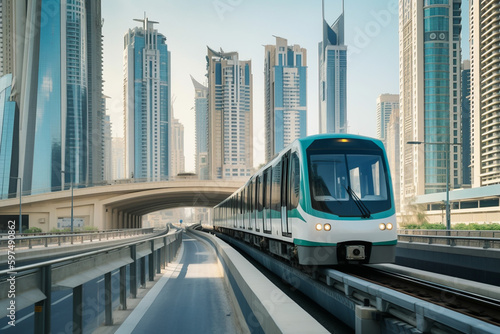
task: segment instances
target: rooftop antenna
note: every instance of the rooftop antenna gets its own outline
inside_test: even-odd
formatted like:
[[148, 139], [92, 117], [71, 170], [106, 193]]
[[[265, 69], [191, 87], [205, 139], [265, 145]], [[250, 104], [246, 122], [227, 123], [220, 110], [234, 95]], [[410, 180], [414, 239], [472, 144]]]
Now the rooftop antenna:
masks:
[[322, 0], [322, 16], [323, 22], [325, 20], [324, 7], [324, 0]]
[[144, 30], [148, 30], [150, 26], [153, 28], [153, 24], [156, 24], [160, 22], [155, 21], [151, 21], [147, 18], [146, 13], [145, 11], [144, 13], [144, 19], [132, 19], [135, 21], [142, 22], [143, 24], [143, 28]]

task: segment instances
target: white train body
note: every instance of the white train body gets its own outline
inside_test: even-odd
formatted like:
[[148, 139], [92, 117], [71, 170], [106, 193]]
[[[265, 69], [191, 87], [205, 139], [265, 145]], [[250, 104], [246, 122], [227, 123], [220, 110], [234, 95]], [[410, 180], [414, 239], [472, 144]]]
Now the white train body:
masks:
[[394, 262], [397, 239], [396, 222], [390, 174], [383, 145], [379, 140], [351, 135], [318, 135], [297, 140], [251, 177], [245, 186], [214, 208], [213, 221], [214, 229], [254, 244], [267, 251], [303, 265], [326, 265], [350, 263], [386, 263]]

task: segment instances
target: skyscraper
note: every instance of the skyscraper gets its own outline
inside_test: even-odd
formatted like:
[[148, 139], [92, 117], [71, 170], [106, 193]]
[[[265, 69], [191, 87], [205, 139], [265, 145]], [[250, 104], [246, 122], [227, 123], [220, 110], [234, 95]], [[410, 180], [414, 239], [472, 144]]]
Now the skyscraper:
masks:
[[[70, 2], [62, 1], [13, 1], [13, 11], [15, 17], [13, 21], [15, 57], [18, 61], [14, 63], [13, 72], [12, 98], [16, 101], [20, 111], [20, 142], [19, 174], [23, 179], [23, 190], [33, 193], [37, 193], [61, 189], [62, 183], [86, 186], [102, 179], [102, 161], [103, 155], [100, 151], [103, 120], [101, 48], [102, 41], [101, 30], [100, 1], [74, 0]], [[93, 173], [94, 164], [98, 165], [99, 173]], [[46, 16], [50, 13], [50, 19]]]
[[106, 141], [112, 139], [106, 133], [106, 127], [110, 120], [106, 118], [106, 104], [105, 100], [107, 97], [103, 95], [103, 69], [102, 22], [101, 15], [101, 1], [85, 0], [87, 15], [87, 20], [86, 24], [88, 45], [87, 55], [88, 87], [88, 129], [89, 133], [88, 160], [89, 167], [88, 171], [90, 183], [98, 183], [103, 180], [108, 180], [111, 176], [108, 162], [110, 155], [107, 155], [105, 149], [106, 145], [110, 145]]
[[338, 18], [333, 25], [330, 26], [325, 19], [324, 0], [322, 10], [323, 14], [323, 39], [319, 44], [319, 87], [319, 133], [347, 133], [346, 99], [347, 57], [347, 47], [344, 43], [344, 8], [342, 0], [342, 13]]
[[103, 149], [102, 147], [104, 157], [103, 162], [103, 180], [107, 181], [112, 180], [112, 172], [113, 168], [112, 161], [112, 132], [111, 130], [112, 126], [109, 115], [105, 115], [104, 120], [104, 127], [102, 143], [103, 143]]
[[167, 178], [170, 174], [170, 146], [171, 110], [170, 59], [170, 53], [167, 48], [166, 37], [154, 29], [154, 24], [159, 22], [150, 21], [146, 18], [137, 20], [144, 25], [129, 30], [124, 37], [124, 101], [126, 178], [139, 178], [153, 181]]
[[253, 165], [253, 130], [252, 83], [251, 60], [245, 61], [239, 60], [237, 52], [218, 52], [208, 48], [207, 63], [208, 79], [209, 123], [209, 179], [227, 179], [250, 176]]
[[10, 101], [10, 97], [12, 78], [12, 74], [6, 74], [0, 78], [0, 167], [0, 199], [5, 199], [9, 197], [9, 194], [15, 194], [18, 188], [17, 183], [19, 180], [11, 177], [17, 174], [19, 149], [18, 144], [18, 118], [16, 114], [16, 109], [15, 102]]
[[116, 180], [125, 178], [125, 171], [124, 148], [124, 139], [120, 137], [113, 137], [112, 140], [112, 180]]
[[470, 67], [470, 61], [465, 59], [462, 63], [461, 80], [461, 113], [462, 133], [461, 137], [462, 147], [462, 171], [463, 179], [462, 183], [464, 187], [471, 187], [471, 121], [470, 98], [470, 88], [471, 84]]
[[500, 94], [500, 79], [498, 74], [500, 51], [498, 47], [500, 40], [498, 33], [500, 26], [500, 19], [499, 15], [500, 7], [498, 0], [470, 0], [470, 45], [471, 67], [471, 123], [472, 161], [473, 186], [477, 187], [500, 183], [500, 146], [497, 139], [500, 135], [500, 102], [498, 98]]
[[208, 129], [209, 122], [208, 115], [208, 88], [195, 80], [192, 76], [191, 78], [195, 89], [195, 139], [196, 143], [195, 162], [195, 169], [199, 179], [201, 180], [205, 180], [209, 179], [208, 156], [209, 130]]
[[[460, 69], [461, 55], [460, 44], [461, 22], [461, 0], [419, 1], [400, 0], [399, 44], [400, 60], [400, 117], [401, 165], [402, 181], [404, 185], [401, 190], [402, 210], [415, 196], [429, 193], [444, 192], [446, 188], [446, 174], [448, 169], [451, 188], [461, 187], [461, 157], [459, 145], [451, 145], [447, 143], [460, 143], [461, 137], [460, 98]], [[441, 144], [432, 144], [410, 145], [408, 141], [416, 141]]]
[[288, 46], [285, 38], [276, 37], [276, 45], [265, 45], [265, 109], [266, 139], [266, 162], [294, 140], [307, 135], [307, 119], [306, 115], [307, 109], [307, 55], [306, 50], [298, 45]]
[[377, 138], [381, 139], [386, 145], [387, 143], [386, 139], [387, 137], [386, 133], [388, 124], [390, 120], [391, 116], [395, 112], [399, 112], [399, 94], [381, 94], [377, 99], [376, 103], [377, 125], [376, 132], [377, 130]]
[[13, 33], [14, 29], [13, 24], [13, 0], [0, 0], [0, 77], [6, 74], [13, 74], [13, 59], [14, 53], [13, 44], [14, 38]]
[[172, 143], [171, 147], [172, 155], [172, 164], [171, 168], [172, 172], [171, 175], [176, 176], [177, 174], [185, 172], [185, 167], [184, 144], [184, 127], [182, 123], [180, 123], [178, 119], [173, 119], [172, 134]]
[[389, 122], [387, 123], [385, 135], [385, 146], [391, 174], [391, 178], [393, 186], [395, 207], [396, 207], [396, 212], [400, 212], [400, 190], [401, 186], [400, 177], [400, 137], [399, 108], [394, 109], [390, 116]]

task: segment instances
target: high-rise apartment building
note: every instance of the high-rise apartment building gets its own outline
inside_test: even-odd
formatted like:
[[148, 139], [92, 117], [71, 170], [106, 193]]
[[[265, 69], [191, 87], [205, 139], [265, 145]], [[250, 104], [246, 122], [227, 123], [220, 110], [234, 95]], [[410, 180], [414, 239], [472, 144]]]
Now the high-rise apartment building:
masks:
[[470, 67], [470, 61], [465, 59], [462, 63], [461, 76], [461, 113], [462, 133], [461, 137], [462, 147], [462, 171], [463, 179], [462, 183], [463, 187], [471, 187], [471, 121], [470, 98], [470, 88], [471, 84]]
[[[32, 194], [61, 189], [64, 183], [68, 189], [71, 183], [76, 186], [86, 186], [102, 180], [103, 153], [101, 149], [104, 117], [102, 90], [102, 43], [100, 1], [81, 0], [63, 1], [34, 1], [12, 1], [12, 20], [14, 56], [12, 98], [17, 104], [20, 113], [19, 156], [19, 175], [23, 180], [23, 190]], [[49, 20], [46, 13], [50, 13]]]
[[319, 58], [319, 133], [347, 133], [347, 124], [346, 103], [347, 97], [346, 92], [347, 70], [347, 47], [344, 43], [344, 10], [342, 1], [342, 13], [331, 27], [325, 20], [324, 0], [323, 1], [323, 39], [319, 44], [319, 48], [318, 52]]
[[471, 85], [470, 89], [471, 95], [471, 138], [472, 148], [471, 152], [472, 182], [474, 187], [485, 186], [500, 183], [500, 144], [498, 140], [500, 132], [500, 78], [498, 74], [500, 54], [500, 36], [498, 32], [500, 28], [500, 4], [498, 0], [470, 0], [470, 67]]
[[265, 101], [266, 161], [268, 161], [294, 140], [301, 137], [305, 137], [307, 133], [307, 54], [306, 50], [298, 45], [288, 46], [287, 39], [276, 37], [276, 45], [265, 45], [265, 63], [264, 67], [265, 83]]
[[252, 80], [251, 61], [240, 61], [237, 52], [218, 52], [208, 48], [207, 63], [208, 76], [209, 126], [209, 179], [230, 179], [250, 176], [253, 168], [253, 131]]
[[400, 134], [399, 109], [393, 109], [386, 127], [385, 138], [385, 143], [386, 151], [390, 169], [392, 183], [393, 185], [394, 199], [396, 208], [396, 212], [400, 213], [400, 190], [401, 186], [400, 177]]
[[209, 130], [208, 107], [208, 88], [191, 77], [195, 90], [195, 104], [194, 108], [195, 114], [195, 140], [196, 144], [195, 157], [195, 170], [200, 180], [205, 180], [209, 179], [208, 156]]
[[174, 118], [172, 125], [172, 137], [171, 141], [172, 145], [171, 144], [172, 158], [171, 175], [175, 177], [177, 174], [185, 172], [185, 166], [184, 143], [184, 128], [183, 124], [179, 122], [179, 120]]
[[14, 51], [13, 44], [14, 38], [13, 33], [14, 29], [13, 22], [13, 10], [14, 0], [0, 0], [0, 77], [6, 74], [13, 74], [13, 61]]
[[170, 53], [167, 48], [166, 37], [153, 28], [155, 23], [146, 17], [137, 21], [142, 22], [142, 26], [131, 29], [124, 35], [124, 98], [126, 178], [135, 178], [153, 180], [167, 179], [170, 174], [170, 159], [171, 99], [170, 70]]
[[381, 139], [385, 144], [387, 143], [386, 138], [387, 138], [386, 129], [390, 120], [391, 116], [394, 112], [399, 112], [399, 94], [382, 94], [378, 96], [376, 103], [376, 109], [377, 125], [376, 123], [377, 138]]
[[[104, 151], [109, 148], [111, 135], [106, 133], [107, 129], [105, 127], [109, 124], [109, 120], [106, 120], [106, 96], [103, 95], [103, 52], [101, 8], [101, 1], [85, 0], [87, 15], [86, 25], [88, 45], [87, 56], [87, 64], [88, 96], [87, 98], [89, 143], [88, 147], [89, 183], [98, 183], [103, 180], [108, 180], [111, 176], [108, 160], [110, 156]], [[69, 0], [68, 5], [73, 3]], [[72, 56], [70, 52], [68, 58]], [[76, 52], [77, 48], [72, 52]]]
[[104, 157], [103, 162], [104, 160], [103, 167], [103, 180], [107, 181], [112, 180], [112, 172], [113, 168], [112, 163], [112, 132], [111, 128], [112, 128], [111, 120], [109, 115], [105, 115], [104, 121], [103, 140], [102, 138], [103, 146], [103, 153]]
[[116, 180], [125, 178], [125, 164], [124, 139], [120, 137], [113, 137], [112, 140], [112, 180]]
[[[460, 47], [461, 19], [461, 0], [440, 0], [416, 1], [400, 0], [399, 5], [400, 99], [401, 180], [404, 185], [401, 190], [402, 209], [416, 196], [429, 193], [444, 192], [446, 188], [446, 175], [448, 170], [451, 189], [460, 187], [462, 179], [461, 172], [461, 145], [453, 145], [449, 143], [461, 143], [461, 128], [460, 105], [461, 101], [460, 76], [461, 51]], [[407, 144], [412, 141], [434, 143], [417, 145]]]

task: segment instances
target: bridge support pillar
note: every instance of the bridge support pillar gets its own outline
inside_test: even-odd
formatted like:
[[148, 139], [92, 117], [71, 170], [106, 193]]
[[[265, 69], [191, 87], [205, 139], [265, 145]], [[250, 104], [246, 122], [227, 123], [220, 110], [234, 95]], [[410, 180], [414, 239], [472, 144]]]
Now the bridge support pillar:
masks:
[[121, 229], [125, 228], [124, 223], [123, 211], [119, 211], [118, 214], [118, 228]]
[[132, 245], [130, 249], [131, 249], [131, 257], [133, 261], [130, 265], [130, 292], [132, 296], [132, 298], [137, 298], [137, 260], [136, 245]]
[[355, 312], [355, 332], [361, 334], [381, 334], [380, 324], [377, 318], [377, 313], [378, 313], [377, 309], [373, 307], [367, 306], [356, 305]]
[[111, 272], [109, 272], [104, 275], [105, 283], [105, 326], [109, 326], [113, 325], [112, 308], [112, 287], [111, 276]]
[[123, 226], [124, 228], [128, 228], [128, 224], [127, 226], [128, 220], [128, 215], [130, 215], [126, 212], [123, 212]]
[[113, 209], [112, 212], [112, 229], [117, 229], [118, 227], [118, 214], [117, 209]]
[[106, 208], [105, 211], [105, 220], [103, 223], [104, 230], [105, 229], [111, 229], [112, 227], [112, 209], [108, 208]]
[[131, 218], [131, 214], [127, 213], [123, 214], [125, 215], [124, 222], [125, 220], [125, 227], [127, 228], [131, 228], [130, 220]]
[[126, 280], [127, 282], [126, 272], [127, 266], [122, 266], [120, 269], [120, 290], [119, 294], [120, 296], [120, 300], [121, 310], [126, 310], [127, 308], [127, 289]]

